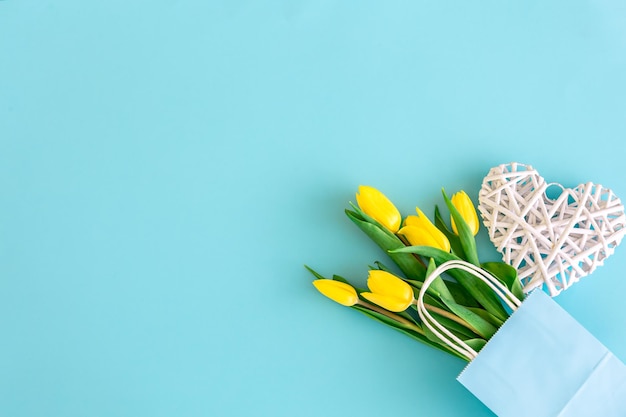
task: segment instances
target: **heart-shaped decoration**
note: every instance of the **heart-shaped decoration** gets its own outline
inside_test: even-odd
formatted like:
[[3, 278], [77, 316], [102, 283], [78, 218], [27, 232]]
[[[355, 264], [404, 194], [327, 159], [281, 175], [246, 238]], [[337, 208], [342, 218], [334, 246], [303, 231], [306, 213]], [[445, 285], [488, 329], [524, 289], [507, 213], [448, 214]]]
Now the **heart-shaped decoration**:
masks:
[[[626, 229], [626, 219], [623, 205], [611, 190], [590, 182], [571, 189], [564, 188], [558, 184], [549, 184], [531, 166], [517, 163], [511, 163], [492, 168], [483, 181], [479, 197], [479, 210], [492, 242], [503, 256], [503, 261], [518, 269], [518, 276], [526, 292], [545, 284], [551, 296], [556, 295], [590, 273], [612, 254], [621, 241]], [[557, 186], [562, 190], [561, 194], [553, 199], [549, 198], [545, 191], [552, 186]]]

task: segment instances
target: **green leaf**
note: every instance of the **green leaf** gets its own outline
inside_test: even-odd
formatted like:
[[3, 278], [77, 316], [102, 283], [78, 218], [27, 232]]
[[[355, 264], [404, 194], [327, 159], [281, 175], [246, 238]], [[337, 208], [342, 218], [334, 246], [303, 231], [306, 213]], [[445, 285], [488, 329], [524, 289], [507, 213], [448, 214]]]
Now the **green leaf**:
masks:
[[392, 273], [392, 272], [387, 266], [382, 263], [378, 261], [375, 261], [374, 263], [376, 267], [376, 269], [381, 270], [383, 271]]
[[477, 338], [475, 339], [469, 339], [464, 341], [465, 343], [477, 352], [478, 352], [486, 345], [487, 341], [483, 339]]
[[470, 338], [475, 338], [479, 336], [474, 332], [466, 327], [446, 317], [434, 312], [429, 312], [433, 317], [436, 320], [445, 327], [462, 340]]
[[369, 237], [382, 249], [386, 252], [391, 259], [395, 262], [407, 278], [423, 281], [426, 268], [423, 264], [416, 259], [413, 255], [401, 253], [392, 255], [387, 252], [391, 250], [405, 247], [404, 243], [396, 236], [392, 234], [386, 229], [366, 221], [357, 213], [346, 209], [346, 215]]
[[481, 267], [489, 272], [504, 284], [520, 301], [524, 299], [524, 295], [522, 287], [517, 275], [517, 271], [514, 267], [502, 262], [488, 262], [482, 264]]
[[397, 237], [396, 235], [372, 217], [367, 214], [356, 205], [350, 202], [350, 206], [354, 209], [354, 213], [356, 213], [363, 222], [369, 223], [379, 228], [383, 232], [391, 237]]
[[[451, 276], [456, 279], [459, 284], [464, 287], [471, 296], [490, 313], [501, 320], [505, 320], [509, 317], [498, 297], [488, 285], [481, 280], [469, 273], [458, 269], [451, 269], [446, 272]], [[409, 253], [414, 253], [426, 257], [433, 258], [438, 266], [448, 261], [461, 259], [454, 255], [443, 251], [439, 249], [427, 246], [412, 246], [408, 247], [400, 248], [394, 252]]]
[[[422, 343], [451, 354], [464, 360], [467, 361], [467, 359], [452, 349], [435, 341], [431, 341], [428, 337], [415, 331], [384, 315], [361, 306], [357, 305], [350, 307], [356, 310], [375, 320], [387, 325]], [[419, 328], [421, 326], [415, 325]]]
[[324, 279], [326, 278], [308, 266], [306, 265], [303, 266], [310, 272], [310, 273], [316, 277], [316, 279]]
[[[477, 337], [470, 338], [464, 337], [458, 337], [471, 348], [478, 352], [487, 343], [484, 339]], [[448, 346], [435, 335], [428, 327], [424, 326], [424, 331], [428, 339], [434, 343], [438, 343], [442, 346]], [[466, 360], [468, 360], [461, 355], [458, 355]], [[450, 348], [450, 350], [454, 350]]]
[[481, 317], [498, 328], [503, 325], [504, 321], [494, 316], [482, 308], [478, 307], [467, 307], [468, 309]]
[[393, 313], [415, 324], [419, 327], [420, 327], [420, 325], [416, 319], [408, 312], [410, 310], [404, 310], [406, 311], [398, 312]]
[[422, 328], [428, 340], [439, 345], [446, 346], [447, 346], [445, 343], [426, 326], [424, 325]]
[[332, 277], [333, 280], [342, 282], [351, 285], [348, 280], [341, 276], [334, 274]]
[[435, 206], [435, 224], [438, 229], [447, 237], [451, 245], [452, 250], [455, 254], [461, 258], [465, 259], [466, 257], [465, 253], [462, 246], [458, 235], [448, 228], [442, 217], [438, 206]]
[[[438, 276], [432, 282], [427, 290], [427, 294], [431, 288], [434, 290], [440, 299], [444, 299], [444, 298], [452, 300], [452, 295], [447, 288], [445, 283], [442, 278]], [[427, 266], [426, 276], [430, 275], [436, 267], [434, 261], [430, 258], [428, 268]]]
[[[474, 338], [476, 333], [484, 337], [492, 331], [495, 333], [496, 329], [481, 318], [462, 306], [456, 303], [451, 299], [442, 299], [443, 302], [449, 310], [457, 316], [461, 318], [471, 326], [474, 332], [462, 333], [467, 337]], [[431, 312], [431, 314], [439, 323], [443, 325], [449, 330], [455, 330], [458, 332], [468, 332], [467, 328], [454, 321], [435, 312]], [[427, 276], [431, 276], [436, 268], [436, 264], [433, 258], [430, 258], [427, 270]]]
[[486, 339], [490, 339], [497, 330], [497, 328], [474, 312], [465, 307], [444, 299], [444, 302], [451, 311], [456, 315], [468, 323], [477, 334]]
[[[451, 348], [442, 340], [426, 326], [423, 326], [423, 330], [427, 339], [432, 343], [440, 347], [440, 348], [447, 349], [446, 351], [453, 352], [459, 357], [467, 361], [469, 360], [462, 355]], [[461, 335], [457, 335], [458, 338], [462, 340], [467, 339]], [[454, 330], [452, 333], [455, 334]]]
[[419, 288], [420, 290], [424, 282], [421, 282], [416, 280], [404, 279], [404, 281], [405, 281], [409, 284], [416, 290], [419, 292]]
[[462, 248], [467, 261], [477, 266], [480, 265], [477, 254], [475, 238], [464, 219], [448, 197], [444, 190], [442, 188], [442, 193], [447, 206], [455, 223]]
[[446, 280], [446, 285], [453, 297], [455, 301], [459, 304], [469, 307], [479, 307], [479, 304], [473, 296], [461, 285], [455, 281]]
[[436, 268], [436, 265], [433, 259], [431, 258], [430, 257], [428, 264], [426, 274], [426, 276], [430, 276]]

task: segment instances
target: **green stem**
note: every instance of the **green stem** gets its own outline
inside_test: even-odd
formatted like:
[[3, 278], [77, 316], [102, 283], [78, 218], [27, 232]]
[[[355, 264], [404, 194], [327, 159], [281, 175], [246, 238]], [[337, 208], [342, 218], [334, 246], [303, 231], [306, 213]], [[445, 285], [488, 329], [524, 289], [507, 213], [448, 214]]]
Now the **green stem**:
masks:
[[357, 304], [361, 305], [371, 310], [379, 313], [386, 316], [412, 330], [422, 335], [425, 335], [424, 331], [418, 326], [406, 319], [400, 316], [382, 308], [378, 306], [367, 302], [362, 300], [358, 300]]
[[[435, 313], [439, 315], [447, 318], [465, 327], [472, 332], [476, 332], [476, 330], [470, 326], [467, 322], [456, 315], [440, 308], [425, 303], [424, 305], [428, 311]], [[413, 305], [417, 305], [417, 301], [414, 301]]]

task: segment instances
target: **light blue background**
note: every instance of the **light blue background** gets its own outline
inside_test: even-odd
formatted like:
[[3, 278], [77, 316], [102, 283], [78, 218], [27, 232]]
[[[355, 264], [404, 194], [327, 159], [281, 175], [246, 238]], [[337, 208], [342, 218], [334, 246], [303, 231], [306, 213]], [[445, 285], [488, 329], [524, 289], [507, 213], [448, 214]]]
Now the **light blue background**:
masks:
[[[474, 198], [489, 167], [514, 160], [534, 165], [549, 180], [572, 186], [588, 181], [599, 182], [625, 197], [626, 71], [626, 5], [620, 1], [408, 1], [339, 3], [327, 0], [273, 1], [152, 1], [6, 0], [0, 2], [0, 416], [488, 416], [493, 415], [455, 380], [463, 364], [319, 296], [302, 264], [307, 263], [326, 274], [339, 273], [362, 283], [368, 263], [385, 257], [342, 213], [360, 183], [381, 188], [405, 214], [441, 203], [439, 188], [467, 190]], [[556, 300], [621, 358], [626, 358], [625, 297], [626, 248], [619, 248], [606, 265]], [[483, 231], [480, 236], [483, 259], [497, 257]]]

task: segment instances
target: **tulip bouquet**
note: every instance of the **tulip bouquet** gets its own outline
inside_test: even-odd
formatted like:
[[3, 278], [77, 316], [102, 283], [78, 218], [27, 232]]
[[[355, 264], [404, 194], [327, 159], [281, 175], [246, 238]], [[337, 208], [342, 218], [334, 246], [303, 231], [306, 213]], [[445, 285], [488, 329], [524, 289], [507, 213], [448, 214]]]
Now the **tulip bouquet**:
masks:
[[[462, 191], [451, 196], [441, 192], [450, 216], [449, 225], [435, 206], [433, 222], [418, 207], [415, 215], [402, 217], [396, 207], [379, 191], [371, 187], [361, 186], [346, 216], [382, 249], [397, 266], [394, 271], [377, 261], [370, 268], [366, 289], [356, 287], [337, 274], [328, 279], [307, 266], [315, 278], [313, 285], [328, 298], [354, 309], [419, 341], [468, 361], [457, 380], [500, 417], [554, 417], [586, 417], [590, 416], [621, 417], [626, 416], [626, 366], [543, 291], [538, 289], [525, 296], [515, 268], [502, 262], [479, 263], [475, 239], [479, 226], [477, 213], [467, 194]], [[532, 235], [541, 236], [539, 229]]]
[[[495, 278], [520, 300], [525, 299], [515, 268], [500, 262], [479, 263], [475, 239], [479, 229], [479, 221], [475, 208], [467, 194], [461, 190], [450, 198], [442, 189], [443, 198], [450, 213], [450, 228], [446, 223], [438, 207], [434, 210], [434, 223], [417, 207], [416, 214], [404, 217], [385, 195], [373, 187], [360, 186], [356, 198], [357, 203], [345, 210], [347, 216], [390, 257], [401, 273], [394, 273], [378, 260], [370, 269], [367, 281], [368, 289], [358, 288], [337, 274], [328, 279], [307, 266], [308, 270], [316, 277], [313, 284], [322, 294], [342, 305], [350, 307], [421, 342], [469, 361], [471, 357], [443, 342], [440, 336], [420, 319], [416, 297], [428, 277], [445, 263], [463, 261]], [[445, 328], [445, 332], [478, 352], [510, 316], [512, 310], [503, 306], [493, 288], [468, 270], [450, 269], [444, 275], [431, 278], [423, 296], [423, 305], [433, 318]]]

